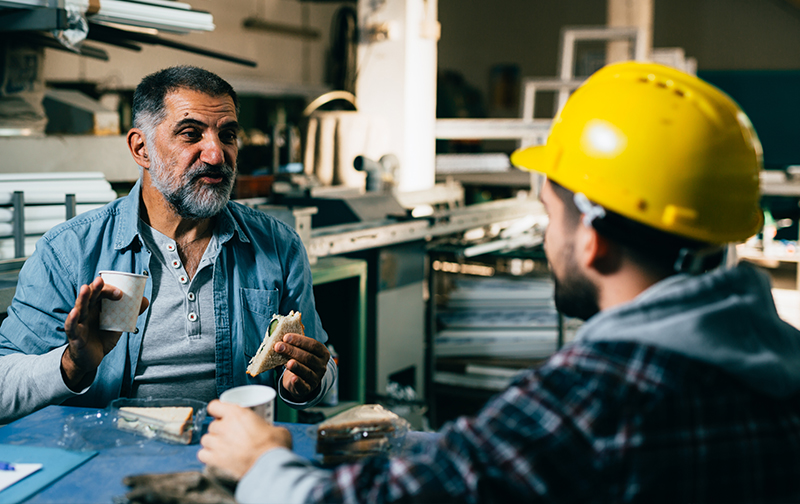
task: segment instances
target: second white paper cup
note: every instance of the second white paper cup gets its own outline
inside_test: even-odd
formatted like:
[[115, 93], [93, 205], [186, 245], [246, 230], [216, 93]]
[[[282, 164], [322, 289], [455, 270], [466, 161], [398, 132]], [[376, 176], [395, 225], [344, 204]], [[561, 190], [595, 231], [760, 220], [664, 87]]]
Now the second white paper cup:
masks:
[[250, 409], [270, 423], [273, 423], [274, 411], [274, 404], [277, 393], [273, 388], [263, 385], [246, 385], [237, 387], [227, 390], [220, 395], [219, 399], [223, 402], [234, 404]]
[[124, 272], [112, 271], [100, 271], [100, 275], [106, 284], [114, 286], [122, 292], [122, 299], [116, 300], [102, 299], [100, 317], [100, 329], [105, 330], [127, 332], [135, 331], [145, 287], [147, 276]]

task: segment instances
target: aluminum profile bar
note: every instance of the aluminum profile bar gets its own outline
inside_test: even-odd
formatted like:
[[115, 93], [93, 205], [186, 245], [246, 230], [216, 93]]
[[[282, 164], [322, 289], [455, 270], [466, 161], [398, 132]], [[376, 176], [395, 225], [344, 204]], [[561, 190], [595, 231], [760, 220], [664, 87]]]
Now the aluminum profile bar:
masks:
[[545, 215], [544, 208], [539, 201], [531, 199], [508, 199], [437, 212], [429, 218], [397, 223], [373, 226], [356, 227], [352, 225], [332, 226], [312, 230], [310, 240], [306, 245], [309, 256], [320, 257], [345, 253], [412, 241], [428, 239], [497, 223], [512, 221], [534, 215]]
[[546, 138], [551, 123], [549, 119], [532, 120], [512, 119], [437, 119], [435, 133], [437, 139], [520, 139], [532, 137]]

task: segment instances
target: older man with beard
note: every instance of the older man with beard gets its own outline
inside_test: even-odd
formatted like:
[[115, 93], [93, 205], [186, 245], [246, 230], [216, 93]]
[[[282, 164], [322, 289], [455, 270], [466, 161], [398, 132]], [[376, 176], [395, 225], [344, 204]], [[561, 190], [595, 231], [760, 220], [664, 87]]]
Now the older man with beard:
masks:
[[[119, 397], [183, 397], [209, 401], [230, 387], [252, 383], [274, 384], [283, 400], [298, 409], [317, 403], [333, 383], [337, 370], [324, 344], [327, 338], [314, 307], [310, 269], [303, 244], [292, 228], [264, 214], [229, 201], [236, 171], [238, 98], [231, 86], [217, 75], [195, 67], [173, 67], [146, 76], [135, 90], [132, 127], [127, 137], [129, 148], [142, 176], [127, 196], [54, 228], [43, 237], [21, 271], [15, 297], [0, 330], [0, 422], [13, 420], [52, 403], [100, 407]], [[135, 332], [123, 333], [98, 330], [100, 299], [121, 297], [118, 290], [104, 284], [98, 273], [107, 269], [148, 275], [145, 297]], [[293, 309], [302, 312], [306, 336], [290, 334], [275, 349], [290, 358], [279, 376], [268, 372], [251, 379], [245, 372], [248, 361], [256, 353], [273, 314], [284, 314]]]

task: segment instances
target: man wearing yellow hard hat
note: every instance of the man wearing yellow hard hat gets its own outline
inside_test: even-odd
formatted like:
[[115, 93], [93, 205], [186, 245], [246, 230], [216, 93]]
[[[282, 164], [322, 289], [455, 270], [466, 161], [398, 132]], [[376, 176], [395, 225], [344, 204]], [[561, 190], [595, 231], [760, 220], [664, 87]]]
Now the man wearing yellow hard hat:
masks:
[[754, 235], [761, 223], [758, 182], [761, 159], [760, 144], [746, 116], [730, 98], [701, 80], [661, 65], [627, 62], [602, 68], [574, 93], [556, 119], [546, 145], [517, 151], [512, 163], [547, 175], [540, 197], [551, 217], [544, 245], [556, 282], [556, 305], [567, 314], [587, 319], [573, 342], [538, 369], [528, 371], [472, 418], [461, 418], [443, 428], [436, 442], [406, 456], [371, 459], [333, 471], [317, 468], [292, 453], [287, 431], [268, 425], [247, 410], [213, 401], [207, 409], [216, 418], [203, 440], [199, 460], [241, 477], [235, 497], [241, 502], [576, 502], [707, 503], [800, 502], [800, 333], [778, 318], [766, 277], [749, 267], [720, 268], [725, 245]]

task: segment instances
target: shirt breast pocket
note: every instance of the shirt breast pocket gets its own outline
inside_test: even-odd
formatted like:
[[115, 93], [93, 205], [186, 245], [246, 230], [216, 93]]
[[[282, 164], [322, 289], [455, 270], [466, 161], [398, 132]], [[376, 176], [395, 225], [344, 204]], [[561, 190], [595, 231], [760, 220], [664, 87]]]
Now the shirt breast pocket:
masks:
[[240, 292], [242, 309], [241, 314], [242, 318], [241, 322], [243, 333], [245, 355], [250, 359], [255, 355], [265, 335], [273, 315], [277, 312], [279, 295], [278, 290], [269, 290], [241, 288]]

